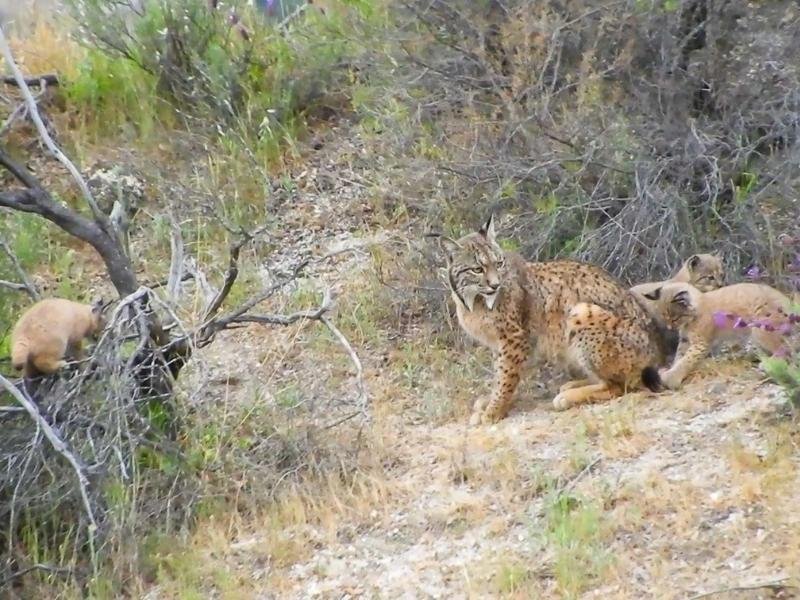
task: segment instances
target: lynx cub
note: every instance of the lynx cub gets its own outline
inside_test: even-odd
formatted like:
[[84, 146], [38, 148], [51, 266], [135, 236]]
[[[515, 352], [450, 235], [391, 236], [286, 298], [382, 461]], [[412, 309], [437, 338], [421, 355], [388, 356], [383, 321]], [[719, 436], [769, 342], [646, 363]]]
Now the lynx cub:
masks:
[[[665, 352], [663, 333], [638, 299], [609, 274], [597, 266], [567, 260], [528, 263], [519, 254], [503, 251], [497, 243], [493, 221], [492, 217], [480, 230], [456, 240], [442, 238], [442, 244], [447, 252], [447, 274], [460, 325], [469, 335], [494, 351], [496, 376], [491, 400], [476, 400], [471, 422], [475, 424], [499, 420], [507, 414], [512, 405], [512, 399], [534, 338], [543, 355], [554, 361], [563, 361], [567, 350], [566, 321], [569, 310], [579, 302], [589, 302], [603, 306], [615, 316], [629, 319], [641, 328], [653, 355], [662, 357]], [[582, 402], [608, 395], [592, 387], [585, 391], [575, 390], [571, 397], [581, 394]]]
[[103, 304], [101, 300], [91, 305], [83, 304], [63, 299], [52, 298], [39, 301], [27, 310], [20, 318], [12, 331], [11, 342], [11, 352], [12, 364], [15, 369], [23, 371], [26, 377], [42, 374], [54, 373], [66, 365], [65, 358], [79, 359], [83, 357], [82, 342], [85, 337], [91, 336], [102, 330], [104, 325], [102, 317]]
[[699, 290], [703, 292], [711, 291], [724, 285], [725, 278], [723, 265], [720, 257], [715, 254], [695, 254], [686, 260], [676, 275], [665, 281], [643, 283], [630, 288], [633, 292], [644, 295], [668, 283], [690, 283]]
[[[767, 285], [748, 283], [735, 284], [704, 293], [687, 283], [669, 283], [644, 296], [653, 302], [667, 325], [680, 331], [680, 342], [673, 366], [661, 373], [663, 384], [676, 390], [695, 367], [709, 352], [715, 343], [730, 337], [748, 337], [763, 350], [773, 353], [781, 349], [784, 341], [783, 328], [788, 322], [787, 312], [790, 308], [791, 301], [779, 291]], [[747, 323], [760, 319], [769, 319], [769, 328], [746, 327]]]

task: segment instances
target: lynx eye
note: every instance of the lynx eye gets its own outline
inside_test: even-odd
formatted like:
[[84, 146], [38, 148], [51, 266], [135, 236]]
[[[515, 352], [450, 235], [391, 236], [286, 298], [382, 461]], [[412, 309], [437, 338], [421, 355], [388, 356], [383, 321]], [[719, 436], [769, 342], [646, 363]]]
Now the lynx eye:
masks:
[[484, 271], [483, 267], [476, 267], [469, 269], [470, 272], [475, 274], [479, 274], [483, 272]]

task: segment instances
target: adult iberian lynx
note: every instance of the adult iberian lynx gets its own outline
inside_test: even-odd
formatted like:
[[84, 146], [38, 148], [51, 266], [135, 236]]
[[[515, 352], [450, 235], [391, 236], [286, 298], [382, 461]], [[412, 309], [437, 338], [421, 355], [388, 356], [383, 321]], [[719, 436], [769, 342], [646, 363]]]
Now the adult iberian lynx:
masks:
[[[479, 399], [475, 403], [471, 423], [492, 422], [503, 418], [511, 408], [514, 393], [533, 342], [550, 361], [566, 365], [568, 342], [566, 336], [566, 320], [571, 308], [581, 302], [594, 304], [640, 327], [659, 365], [666, 353], [666, 343], [662, 329], [634, 295], [615, 278], [597, 266], [569, 260], [541, 262], [526, 262], [519, 254], [502, 250], [497, 243], [493, 217], [480, 230], [456, 240], [442, 238], [442, 244], [447, 253], [448, 278], [460, 325], [471, 337], [493, 350], [495, 357], [495, 381], [490, 400]], [[596, 399], [608, 397], [607, 391], [595, 389]], [[593, 397], [582, 397], [581, 402], [591, 401]], [[561, 402], [556, 402], [556, 408], [565, 408]], [[588, 377], [583, 371], [579, 377]]]

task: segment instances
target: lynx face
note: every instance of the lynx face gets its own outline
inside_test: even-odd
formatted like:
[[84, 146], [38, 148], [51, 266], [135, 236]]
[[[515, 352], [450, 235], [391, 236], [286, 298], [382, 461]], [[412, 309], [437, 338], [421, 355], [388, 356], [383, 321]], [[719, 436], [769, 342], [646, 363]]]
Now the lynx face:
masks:
[[725, 277], [724, 270], [721, 259], [717, 256], [712, 254], [701, 254], [690, 257], [685, 263], [685, 267], [688, 272], [688, 282], [693, 284], [697, 289], [703, 292], [711, 291], [719, 288], [725, 285]]
[[697, 315], [697, 302], [695, 296], [697, 292], [692, 293], [691, 284], [669, 284], [659, 288], [650, 293], [644, 295], [646, 299], [656, 302], [664, 320], [670, 327], [678, 329], [682, 326], [693, 321]]
[[506, 261], [502, 250], [496, 242], [492, 219], [478, 232], [463, 237], [456, 241], [445, 238], [442, 242], [448, 254], [448, 281], [452, 290], [468, 309], [472, 311], [477, 297], [483, 297], [486, 307], [491, 311], [494, 307], [506, 275]]

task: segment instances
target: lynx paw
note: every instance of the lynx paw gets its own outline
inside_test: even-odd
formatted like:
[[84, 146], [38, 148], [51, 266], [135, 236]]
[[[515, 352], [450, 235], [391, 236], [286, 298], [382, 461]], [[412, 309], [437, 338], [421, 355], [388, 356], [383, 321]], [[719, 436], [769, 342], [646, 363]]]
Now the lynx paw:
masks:
[[487, 425], [496, 423], [502, 420], [508, 412], [504, 410], [493, 410], [490, 406], [481, 410], [474, 411], [470, 419], [470, 425], [476, 426], [481, 425]]
[[553, 406], [555, 410], [562, 411], [567, 409], [571, 407], [572, 403], [569, 398], [568, 394], [564, 393], [568, 390], [564, 390], [554, 397], [553, 402]]
[[681, 382], [678, 377], [677, 377], [667, 369], [663, 369], [658, 371], [662, 382], [666, 387], [672, 390], [677, 390], [680, 386]]
[[482, 418], [484, 413], [477, 411], [472, 413], [470, 417], [469, 422], [470, 426], [480, 426], [483, 422]]

